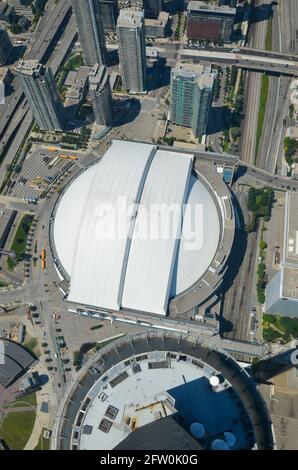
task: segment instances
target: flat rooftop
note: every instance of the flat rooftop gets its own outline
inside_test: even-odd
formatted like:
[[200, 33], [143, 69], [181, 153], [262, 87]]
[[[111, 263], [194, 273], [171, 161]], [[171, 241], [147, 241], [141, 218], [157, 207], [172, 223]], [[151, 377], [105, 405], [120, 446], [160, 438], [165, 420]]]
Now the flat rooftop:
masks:
[[[209, 436], [216, 436], [231, 429], [237, 440], [236, 449], [246, 448], [246, 432], [239, 418], [241, 414], [241, 410], [231, 394], [231, 384], [227, 381], [220, 383], [218, 391], [213, 391], [208, 380], [218, 373], [213, 367], [201, 361], [179, 360], [179, 356], [162, 351], [155, 351], [150, 353], [138, 356], [133, 359], [118, 364], [96, 382], [88, 394], [77, 416], [76, 423], [80, 424], [81, 433], [79, 438], [74, 440], [79, 443], [80, 450], [113, 449], [133, 432], [168, 417], [180, 416], [188, 429], [192, 422], [201, 422]], [[74, 436], [77, 430], [75, 425]]]
[[215, 4], [207, 4], [206, 2], [196, 0], [198, 1], [190, 1], [187, 8], [188, 12], [193, 11], [198, 11], [198, 12], [202, 11], [211, 13], [215, 13], [229, 15], [235, 15], [236, 13], [236, 8], [232, 8], [228, 6], [225, 5], [219, 6]]
[[[175, 418], [188, 433], [193, 422], [201, 423], [205, 430], [204, 442], [199, 439], [199, 443], [205, 448], [209, 448], [213, 439], [228, 430], [236, 436], [235, 449], [244, 448], [273, 449], [274, 445], [270, 416], [257, 388], [248, 374], [230, 357], [205, 337], [166, 331], [147, 330], [143, 333], [122, 337], [101, 349], [79, 373], [77, 378], [62, 401], [58, 412], [57, 435], [53, 443], [55, 449], [67, 449], [90, 448], [95, 445], [96, 449], [113, 448], [119, 445], [118, 439], [130, 436], [132, 429], [138, 430], [147, 425], [152, 404], [151, 423], [165, 418], [165, 411], [170, 409], [168, 416]], [[211, 389], [209, 379], [216, 375], [219, 381], [216, 390]], [[93, 432], [99, 437], [96, 441]]]
[[39, 75], [43, 69], [43, 65], [37, 60], [20, 60], [17, 65], [15, 71], [23, 75], [33, 76], [34, 74]]
[[104, 87], [107, 82], [109, 78], [108, 72], [106, 67], [104, 66], [100, 66], [99, 64], [95, 64], [92, 68], [89, 73], [89, 90], [94, 90], [94, 91], [98, 90], [99, 87]]
[[297, 218], [298, 210], [298, 194], [291, 192], [286, 193], [285, 214], [285, 225], [284, 248], [284, 263], [291, 265], [298, 267], [298, 216]]
[[196, 64], [192, 64], [183, 62], [179, 62], [172, 70], [172, 76], [182, 76], [186, 78], [191, 78], [195, 76], [199, 86], [209, 87], [211, 88], [213, 86], [215, 75], [212, 71], [211, 65]]
[[157, 19], [152, 19], [146, 18], [145, 21], [145, 25], [148, 26], [166, 26], [169, 20], [169, 13], [167, 12], [160, 12], [160, 13]]
[[120, 10], [119, 16], [117, 22], [117, 27], [122, 27], [133, 28], [142, 27], [142, 25], [144, 21], [144, 12], [139, 10], [131, 9], [123, 9], [125, 10]]
[[298, 266], [295, 268], [284, 266], [283, 268], [283, 272], [282, 293], [282, 297], [288, 297], [286, 298], [296, 299], [298, 303]]

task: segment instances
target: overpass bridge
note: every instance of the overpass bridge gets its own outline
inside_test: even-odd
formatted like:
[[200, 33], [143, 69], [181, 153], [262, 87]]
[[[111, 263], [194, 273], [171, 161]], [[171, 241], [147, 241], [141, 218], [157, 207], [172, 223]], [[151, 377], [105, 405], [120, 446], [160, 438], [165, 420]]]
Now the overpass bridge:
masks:
[[199, 62], [203, 61], [216, 64], [221, 63], [235, 65], [239, 68], [250, 69], [256, 71], [272, 73], [291, 76], [298, 76], [298, 60], [290, 60], [278, 57], [268, 57], [265, 50], [263, 55], [254, 55], [246, 53], [232, 52], [220, 52], [212, 50], [200, 50], [187, 48], [180, 51], [180, 60], [190, 59], [195, 62]]
[[[263, 49], [252, 48], [247, 46], [243, 47], [231, 46], [227, 45], [223, 46], [212, 45], [194, 45], [190, 44], [184, 48], [187, 49], [202, 51], [201, 50], [219, 53], [238, 53], [242, 55], [246, 55], [259, 56], [269, 58], [274, 58], [292, 61], [298, 61], [298, 55], [294, 53], [288, 53], [277, 51], [271, 51]], [[172, 46], [171, 48], [174, 49], [172, 43], [166, 46]], [[180, 51], [182, 48], [180, 46]]]
[[[246, 47], [240, 47], [239, 49], [239, 53], [243, 55], [247, 55], [258, 56], [269, 58], [283, 59], [285, 61], [298, 61], [298, 56], [294, 54], [290, 54], [282, 52], [276, 51], [269, 51], [262, 49], [258, 49]], [[225, 47], [223, 51], [221, 52], [227, 52], [232, 53], [232, 51], [236, 53], [238, 52], [235, 48], [229, 47]]]

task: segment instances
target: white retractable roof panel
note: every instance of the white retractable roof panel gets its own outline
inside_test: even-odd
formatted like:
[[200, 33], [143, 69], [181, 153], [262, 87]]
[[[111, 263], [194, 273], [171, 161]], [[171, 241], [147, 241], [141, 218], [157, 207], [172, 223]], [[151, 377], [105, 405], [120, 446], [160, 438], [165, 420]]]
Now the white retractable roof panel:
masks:
[[[175, 230], [181, 228], [181, 211], [187, 195], [192, 166], [193, 155], [158, 150], [156, 153], [148, 173], [141, 199], [130, 250], [123, 293], [122, 307], [166, 316], [173, 270], [176, 258], [178, 242], [174, 235]], [[168, 231], [168, 225], [169, 219], [165, 215], [168, 208], [174, 205], [180, 209], [180, 220], [174, 219], [177, 223], [174, 230]], [[146, 217], [150, 213], [147, 233], [145, 233]], [[157, 219], [158, 212], [161, 208], [163, 216]]]
[[76, 245], [76, 234], [79, 233], [81, 221], [89, 191], [96, 169], [96, 164], [86, 170], [76, 178], [65, 192], [59, 203], [55, 217], [54, 224], [54, 237], [56, 250], [59, 255], [59, 260], [69, 277], [71, 276], [72, 266]]
[[118, 234], [118, 203], [128, 206], [133, 206], [139, 202], [147, 174], [155, 149], [152, 145], [119, 141], [114, 141], [100, 163], [94, 176], [81, 220], [81, 228], [78, 235], [72, 268], [70, 290], [68, 299], [72, 302], [115, 310], [119, 310], [121, 301], [124, 278], [130, 244], [129, 232], [132, 228], [134, 221], [133, 217], [127, 221], [127, 233]]
[[[220, 236], [220, 222], [216, 205], [210, 193], [203, 183], [195, 177], [191, 176], [187, 201], [187, 206], [184, 214], [183, 227], [187, 236], [182, 235], [178, 250], [177, 261], [173, 275], [171, 297], [176, 296], [190, 287], [204, 274], [212, 262], [218, 247]], [[189, 227], [196, 235], [197, 239], [192, 243], [189, 232]], [[195, 206], [201, 209], [198, 213]]]

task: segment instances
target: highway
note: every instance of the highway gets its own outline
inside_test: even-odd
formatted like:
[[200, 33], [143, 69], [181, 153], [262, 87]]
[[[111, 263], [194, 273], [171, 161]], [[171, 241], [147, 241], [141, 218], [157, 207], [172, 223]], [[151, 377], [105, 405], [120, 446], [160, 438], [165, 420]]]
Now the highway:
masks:
[[246, 75], [245, 97], [244, 104], [244, 114], [245, 118], [242, 127], [241, 150], [241, 157], [243, 161], [250, 163], [255, 163], [256, 145], [256, 128], [258, 116], [261, 85], [261, 74], [253, 72]]
[[[55, 0], [51, 0], [48, 5], [47, 12], [43, 17], [29, 47], [25, 57], [29, 59], [34, 59], [42, 61], [53, 39], [62, 23], [65, 19], [70, 9], [68, 2], [61, 1], [56, 5]], [[29, 108], [25, 104], [24, 95], [17, 78], [14, 77], [11, 84], [12, 93], [6, 97], [4, 105], [0, 105], [0, 113], [1, 117], [0, 124], [0, 153], [13, 132], [10, 131], [5, 133], [17, 109], [24, 106], [23, 116], [18, 115], [14, 120], [11, 127], [13, 130]], [[58, 56], [58, 59], [52, 59], [54, 67], [56, 72], [64, 57], [62, 52], [68, 43], [72, 41], [75, 35], [73, 24], [68, 30], [65, 41], [61, 46], [59, 53], [55, 52], [54, 57]]]
[[56, 47], [47, 64], [49, 66], [50, 66], [55, 76], [67, 53], [77, 34], [74, 17], [72, 15], [67, 25], [59, 43]]
[[66, 16], [70, 11], [70, 4], [68, 0], [59, 1], [58, 3], [54, 0], [50, 0], [47, 11], [41, 20], [36, 30], [31, 42], [31, 46], [28, 50], [25, 55], [25, 59], [38, 59], [40, 62], [43, 59], [56, 34], [66, 17]]
[[[244, 112], [245, 119], [242, 125], [241, 150], [241, 156], [242, 160], [249, 163], [255, 163], [256, 147], [256, 129], [258, 117], [260, 95], [261, 83], [261, 73], [252, 71], [246, 74]], [[264, 49], [265, 45], [265, 40], [267, 29], [267, 21], [258, 21], [258, 18], [255, 18], [255, 22], [250, 25], [250, 29], [248, 43], [249, 48]], [[265, 3], [269, 5], [270, 1], [256, 0], [255, 5], [257, 7]]]
[[[286, 76], [270, 76], [267, 104], [262, 135], [259, 144], [258, 152], [256, 154], [256, 131], [259, 109], [261, 74], [256, 72], [247, 73], [245, 104], [245, 119], [242, 132], [241, 153], [241, 159], [250, 164], [254, 163], [261, 168], [265, 169], [272, 173], [280, 169], [280, 163], [278, 157], [282, 154], [283, 140], [285, 133], [283, 122], [288, 113], [289, 99], [289, 90], [290, 78]], [[272, 48], [276, 51], [267, 51], [263, 50], [263, 54], [269, 59], [274, 56], [278, 59], [282, 57], [286, 60], [297, 59], [295, 47], [289, 47], [296, 42], [296, 34], [295, 19], [298, 15], [298, 6], [295, 0], [287, 2], [280, 2], [273, 6], [272, 31]], [[267, 30], [267, 20], [253, 25], [248, 47], [253, 51], [257, 48], [255, 55], [261, 55], [260, 50], [265, 47], [265, 38]], [[259, 0], [259, 4], [264, 3], [264, 0]]]
[[7, 135], [4, 139], [4, 134], [8, 127], [12, 119], [12, 118], [20, 104], [21, 104], [24, 97], [23, 93], [18, 84], [16, 79], [14, 79], [11, 86], [12, 90], [14, 87], [14, 91], [10, 95], [5, 98], [5, 104], [0, 104], [0, 114], [1, 118], [0, 123], [0, 136], [1, 140], [0, 145], [0, 153], [3, 149], [3, 145], [7, 140]]
[[[33, 119], [31, 111], [28, 114], [29, 106], [22, 90], [17, 77], [14, 77], [11, 85], [14, 90], [12, 94], [7, 99], [5, 105], [1, 105], [2, 109], [0, 124], [0, 154], [10, 139], [14, 134], [14, 139], [7, 150], [3, 164], [8, 165], [12, 162], [13, 158], [29, 129]], [[52, 40], [66, 16], [69, 10], [69, 5], [64, 2], [59, 2], [60, 8], [54, 8], [55, 0], [51, 0], [48, 6], [47, 12], [43, 17], [39, 27], [47, 25], [43, 32], [42, 36], [45, 40], [45, 44], [41, 45], [40, 41], [36, 41], [28, 52], [29, 57], [42, 61]], [[55, 48], [47, 64], [51, 66], [55, 75], [76, 35], [76, 29], [72, 18], [67, 24], [64, 32], [61, 38], [60, 46]], [[1, 171], [0, 184], [5, 176], [5, 172]], [[35, 58], [32, 52], [34, 50]]]
[[[263, 129], [262, 138], [260, 144], [259, 153], [257, 163], [261, 168], [264, 168], [273, 174], [276, 170], [279, 174], [283, 172], [283, 160], [280, 158], [283, 152], [283, 143], [286, 131], [283, 121], [288, 115], [288, 110], [290, 102], [290, 88], [291, 78], [282, 76], [278, 78], [270, 77], [269, 89], [266, 113], [264, 121], [266, 124]], [[296, 41], [296, 30], [298, 19], [298, 5], [296, 1], [290, 0], [286, 2], [280, 2], [273, 8], [274, 12], [272, 30], [272, 48], [280, 51], [280, 55], [294, 57], [297, 52]]]
[[[290, 79], [287, 77], [281, 76], [279, 77], [270, 77], [269, 82], [268, 97], [264, 120], [265, 125], [263, 126], [262, 135], [260, 141], [257, 155], [255, 155], [257, 165], [261, 168], [267, 169], [274, 174], [276, 165], [278, 149], [277, 144], [276, 128], [278, 115], [281, 109], [281, 94], [284, 93], [284, 87], [289, 85]], [[280, 52], [277, 54], [282, 55], [282, 43], [280, 25], [280, 16], [277, 5], [273, 7], [272, 28], [272, 48]], [[276, 52], [268, 52], [265, 53], [270, 57]], [[283, 123], [279, 123], [281, 128]]]
[[239, 68], [247, 69], [264, 72], [265, 71], [272, 73], [295, 76], [298, 76], [298, 61], [291, 60], [287, 60], [280, 58], [267, 57], [266, 55], [261, 56], [255, 55], [235, 53], [199, 50], [187, 49], [183, 49], [180, 53], [181, 59], [192, 59], [194, 62], [205, 61], [213, 63], [222, 63], [235, 65]]
[[[13, 139], [8, 148], [6, 152], [5, 159], [5, 165], [10, 165], [12, 162], [30, 127], [33, 118], [31, 110], [28, 111], [29, 107], [27, 107], [26, 110], [18, 110], [13, 120], [11, 126], [12, 126], [11, 131], [11, 136], [15, 132]], [[6, 175], [6, 171], [0, 171], [0, 186], [1, 186]], [[20, 121], [17, 120], [18, 118], [19, 111], [23, 114]]]
[[279, 1], [278, 5], [280, 20], [281, 25], [280, 28], [282, 39], [282, 52], [289, 54], [298, 54], [298, 43], [297, 45], [298, 38], [297, 34], [298, 16], [298, 7], [297, 0], [287, 0], [285, 1]]

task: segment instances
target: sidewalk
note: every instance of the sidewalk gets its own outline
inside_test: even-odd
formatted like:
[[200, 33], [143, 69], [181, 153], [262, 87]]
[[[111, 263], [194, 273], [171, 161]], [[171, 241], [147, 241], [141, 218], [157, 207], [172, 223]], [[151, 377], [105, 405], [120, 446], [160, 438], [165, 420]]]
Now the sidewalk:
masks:
[[[37, 401], [36, 412], [36, 418], [32, 433], [23, 450], [34, 450], [37, 445], [42, 432], [44, 428], [48, 428], [50, 419], [50, 409], [49, 413], [45, 413], [40, 411], [40, 409], [42, 402], [48, 402], [50, 408], [51, 404], [51, 396], [53, 395], [52, 386], [50, 379], [45, 385], [43, 385], [41, 390], [37, 392], [36, 397]], [[36, 371], [41, 375], [45, 375], [44, 366], [39, 362], [33, 370]]]

